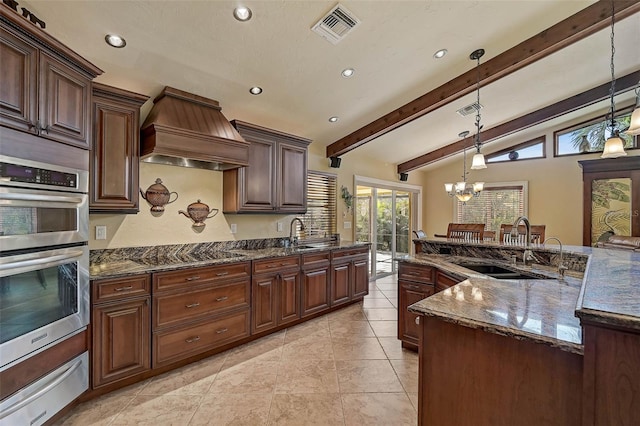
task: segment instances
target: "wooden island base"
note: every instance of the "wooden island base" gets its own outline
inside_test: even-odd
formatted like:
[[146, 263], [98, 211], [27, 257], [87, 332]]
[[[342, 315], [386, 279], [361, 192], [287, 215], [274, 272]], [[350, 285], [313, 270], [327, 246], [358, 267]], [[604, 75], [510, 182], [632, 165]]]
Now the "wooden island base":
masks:
[[421, 317], [422, 329], [420, 344], [419, 371], [419, 395], [418, 426], [443, 426], [468, 425], [507, 426], [548, 425], [569, 426], [581, 424], [583, 371], [583, 356], [546, 345], [499, 335], [446, 322], [433, 317]]

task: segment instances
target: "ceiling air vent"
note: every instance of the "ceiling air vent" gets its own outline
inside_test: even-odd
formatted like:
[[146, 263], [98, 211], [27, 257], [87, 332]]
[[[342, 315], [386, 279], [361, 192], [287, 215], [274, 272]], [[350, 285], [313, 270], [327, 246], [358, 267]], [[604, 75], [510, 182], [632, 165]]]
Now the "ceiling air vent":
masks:
[[480, 110], [483, 106], [477, 102], [475, 102], [471, 104], [461, 108], [457, 110], [457, 113], [461, 116], [467, 116], [475, 113]]
[[312, 30], [330, 42], [335, 45], [348, 35], [348, 33], [360, 23], [360, 20], [356, 17], [347, 9], [343, 6], [338, 4], [326, 15], [312, 27]]

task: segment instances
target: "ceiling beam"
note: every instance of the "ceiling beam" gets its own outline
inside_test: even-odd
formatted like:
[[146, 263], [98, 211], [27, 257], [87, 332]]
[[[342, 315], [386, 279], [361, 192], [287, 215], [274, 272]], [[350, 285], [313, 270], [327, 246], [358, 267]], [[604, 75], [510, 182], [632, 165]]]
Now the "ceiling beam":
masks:
[[[606, 99], [610, 96], [611, 83], [608, 82], [594, 88], [530, 113], [481, 132], [480, 137], [482, 142], [485, 143], [514, 133], [585, 107]], [[474, 134], [465, 138], [428, 153], [402, 163], [397, 166], [397, 173], [406, 173], [463, 151], [463, 149], [474, 146]], [[616, 95], [625, 92], [634, 88], [640, 79], [640, 70], [616, 79]]]
[[[480, 65], [480, 86], [484, 86], [493, 82], [588, 36], [610, 25], [611, 21], [611, 0], [600, 0], [571, 16]], [[402, 106], [327, 146], [326, 157], [335, 157], [340, 156], [368, 142], [466, 95], [474, 90], [477, 82], [477, 69], [473, 68], [435, 89]], [[640, 11], [640, 0], [615, 0], [617, 21]]]

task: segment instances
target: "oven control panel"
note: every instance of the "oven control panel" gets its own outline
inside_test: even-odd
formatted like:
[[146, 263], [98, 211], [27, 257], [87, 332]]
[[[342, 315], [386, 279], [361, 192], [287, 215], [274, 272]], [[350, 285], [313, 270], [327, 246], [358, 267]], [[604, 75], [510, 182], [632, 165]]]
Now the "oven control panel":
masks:
[[31, 183], [55, 187], [76, 188], [78, 177], [76, 173], [69, 173], [24, 165], [15, 164], [4, 162], [0, 162], [0, 176], [1, 180], [7, 180], [13, 182], [18, 182]]

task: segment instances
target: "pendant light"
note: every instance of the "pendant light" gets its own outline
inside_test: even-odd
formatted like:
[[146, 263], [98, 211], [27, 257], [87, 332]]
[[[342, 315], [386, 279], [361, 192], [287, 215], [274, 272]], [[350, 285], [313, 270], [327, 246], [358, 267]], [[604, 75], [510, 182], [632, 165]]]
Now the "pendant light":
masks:
[[[466, 182], [466, 177], [468, 173], [466, 170], [466, 146], [463, 149], [463, 170], [462, 181], [455, 183], [444, 183], [445, 189], [449, 196], [458, 198], [461, 202], [465, 203], [475, 196], [478, 197], [484, 188], [484, 182], [478, 182], [471, 184]], [[464, 138], [470, 133], [468, 131], [464, 131], [457, 136]]]
[[483, 169], [487, 168], [484, 156], [481, 152], [480, 132], [482, 128], [480, 123], [481, 119], [480, 111], [481, 107], [480, 100], [480, 59], [485, 53], [484, 49], [478, 49], [470, 54], [470, 60], [477, 60], [477, 91], [477, 111], [475, 120], [475, 124], [477, 129], [475, 140], [476, 154], [473, 156], [471, 168], [473, 170]]
[[611, 135], [606, 141], [601, 158], [615, 158], [628, 155], [627, 154], [624, 149], [624, 142], [620, 137], [615, 120], [615, 105], [614, 101], [615, 87], [614, 56], [615, 52], [614, 35], [615, 13], [615, 0], [612, 0], [611, 23], [611, 60], [610, 64], [611, 74], [610, 101], [611, 107], [610, 114], [611, 118], [610, 127]]
[[635, 107], [632, 113], [629, 128], [624, 133], [632, 136], [640, 134], [640, 80], [635, 90], [636, 96], [636, 100]]

